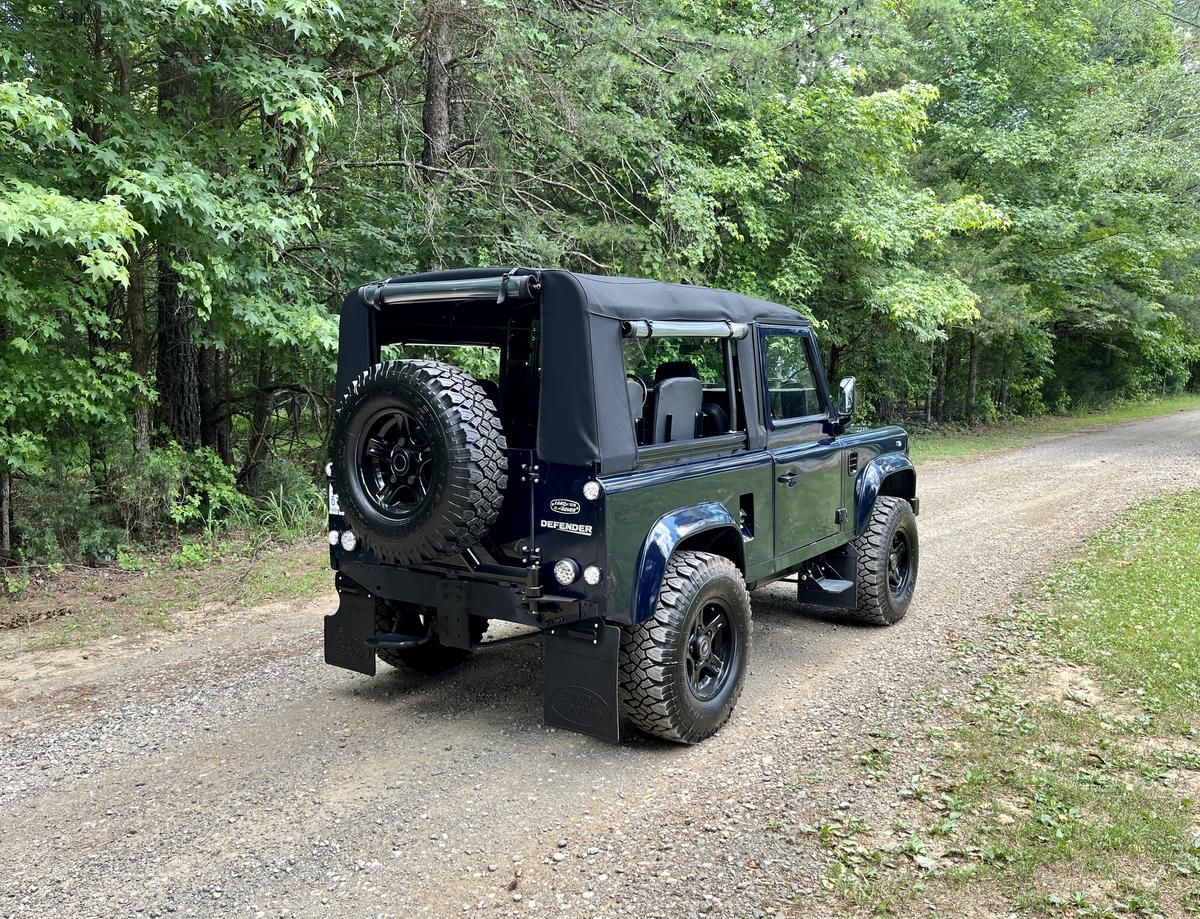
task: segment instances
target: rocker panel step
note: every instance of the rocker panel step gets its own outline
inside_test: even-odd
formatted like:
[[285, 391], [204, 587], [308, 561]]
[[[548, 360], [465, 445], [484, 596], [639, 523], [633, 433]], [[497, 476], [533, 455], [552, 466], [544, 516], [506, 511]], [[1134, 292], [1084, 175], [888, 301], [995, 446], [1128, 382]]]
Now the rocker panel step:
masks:
[[820, 589], [828, 593], [839, 594], [843, 593], [853, 587], [853, 582], [849, 580], [836, 579], [830, 578], [816, 578], [812, 580]]

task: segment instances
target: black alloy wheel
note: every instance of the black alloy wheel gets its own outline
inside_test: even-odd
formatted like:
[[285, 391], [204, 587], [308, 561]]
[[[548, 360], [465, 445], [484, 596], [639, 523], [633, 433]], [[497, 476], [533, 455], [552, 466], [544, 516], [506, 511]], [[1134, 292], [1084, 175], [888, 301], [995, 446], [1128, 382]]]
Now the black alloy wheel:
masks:
[[479, 381], [457, 367], [429, 360], [403, 360], [378, 363], [359, 375], [337, 401], [331, 437], [332, 482], [348, 529], [358, 535], [361, 548], [383, 562], [411, 565], [452, 558], [478, 543], [497, 521], [507, 485], [507, 446], [497, 408]]
[[911, 552], [907, 532], [903, 529], [897, 529], [894, 533], [888, 559], [888, 589], [893, 601], [906, 595], [913, 574]]
[[736, 649], [736, 634], [731, 622], [728, 606], [719, 599], [712, 599], [698, 611], [691, 630], [685, 662], [690, 690], [698, 701], [709, 702], [720, 693], [729, 679]]
[[380, 512], [396, 519], [403, 519], [417, 512], [428, 499], [433, 485], [434, 450], [427, 432], [421, 424], [400, 408], [384, 408], [367, 421], [359, 446], [358, 467], [364, 493]]
[[710, 553], [684, 550], [674, 553], [667, 563], [653, 614], [642, 622], [623, 630], [620, 658], [620, 695], [622, 712], [627, 721], [644, 732], [671, 741], [692, 744], [712, 735], [729, 719], [739, 697], [748, 667], [751, 648], [751, 603], [740, 569], [730, 559]]

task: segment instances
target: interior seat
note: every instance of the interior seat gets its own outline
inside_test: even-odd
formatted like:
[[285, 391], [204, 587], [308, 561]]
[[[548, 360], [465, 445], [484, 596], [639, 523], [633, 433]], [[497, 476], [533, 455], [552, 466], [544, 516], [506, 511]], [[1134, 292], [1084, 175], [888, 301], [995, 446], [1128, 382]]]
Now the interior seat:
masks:
[[643, 429], [644, 396], [647, 401], [649, 397], [642, 383], [635, 379], [626, 379], [627, 394], [630, 410], [634, 425], [637, 443], [641, 444], [644, 438]]
[[655, 444], [694, 439], [697, 435], [697, 424], [703, 398], [703, 386], [697, 369], [690, 361], [673, 361], [661, 364], [656, 370], [652, 404], [648, 401], [650, 442]]

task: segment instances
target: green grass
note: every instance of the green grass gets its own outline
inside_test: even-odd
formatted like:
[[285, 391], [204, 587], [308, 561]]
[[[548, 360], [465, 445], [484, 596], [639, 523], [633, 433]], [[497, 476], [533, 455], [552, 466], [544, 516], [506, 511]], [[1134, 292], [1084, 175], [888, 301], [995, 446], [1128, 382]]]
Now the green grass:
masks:
[[1102, 426], [1143, 419], [1185, 410], [1200, 409], [1200, 394], [1188, 394], [1155, 401], [1122, 404], [1103, 409], [1066, 415], [1022, 420], [967, 429], [951, 429], [913, 434], [911, 448], [914, 461], [924, 463], [964, 459], [999, 450], [1021, 446], [1040, 436], [1071, 432], [1095, 426]]
[[[1089, 542], [1078, 558], [1046, 580], [1034, 601], [1001, 624], [985, 650], [1006, 663], [959, 694], [944, 697], [945, 722], [928, 731], [935, 748], [914, 774], [889, 775], [906, 801], [899, 824], [883, 831], [845, 819], [836, 825], [803, 828], [830, 852], [827, 886], [850, 914], [868, 916], [1018, 915], [1079, 917], [1174, 916], [1200, 915], [1200, 583], [1200, 490], [1141, 504]], [[889, 745], [876, 743], [858, 762], [887, 770]]]
[[100, 638], [176, 629], [182, 616], [220, 614], [270, 602], [315, 596], [333, 589], [325, 542], [310, 539], [291, 545], [204, 545], [203, 557], [191, 564], [179, 554], [161, 559], [140, 558], [138, 568], [84, 569], [26, 591], [18, 598], [6, 599], [0, 610], [15, 628], [0, 628], [0, 657], [26, 650], [85, 645]]

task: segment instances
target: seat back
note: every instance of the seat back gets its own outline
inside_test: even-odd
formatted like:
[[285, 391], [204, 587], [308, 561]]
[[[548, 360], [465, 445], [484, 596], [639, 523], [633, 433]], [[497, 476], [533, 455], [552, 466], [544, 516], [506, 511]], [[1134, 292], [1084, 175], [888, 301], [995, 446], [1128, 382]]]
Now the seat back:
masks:
[[632, 417], [635, 422], [641, 422], [643, 415], [643, 398], [644, 390], [642, 384], [633, 379], [627, 379], [626, 382], [628, 400]]
[[703, 384], [699, 379], [691, 377], [673, 377], [662, 380], [655, 385], [650, 422], [650, 442], [655, 444], [692, 439], [696, 437], [697, 417], [700, 411], [703, 395]]

